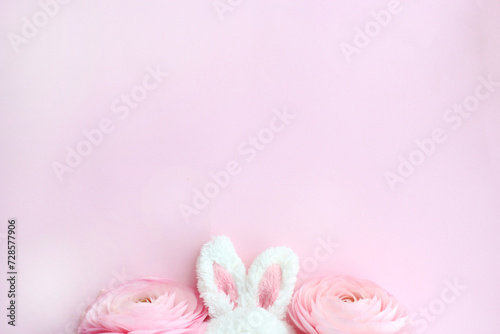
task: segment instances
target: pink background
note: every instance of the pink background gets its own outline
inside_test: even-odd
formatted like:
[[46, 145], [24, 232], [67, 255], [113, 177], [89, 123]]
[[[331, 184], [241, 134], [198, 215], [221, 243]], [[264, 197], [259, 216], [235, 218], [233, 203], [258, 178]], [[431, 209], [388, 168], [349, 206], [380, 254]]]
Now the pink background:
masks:
[[[0, 193], [1, 231], [5, 235], [8, 217], [18, 218], [18, 327], [8, 327], [2, 310], [1, 333], [71, 333], [80, 311], [102, 288], [116, 286], [121, 279], [157, 275], [195, 285], [194, 264], [200, 247], [213, 235], [229, 235], [246, 264], [268, 246], [288, 245], [301, 257], [304, 277], [310, 278], [328, 274], [348, 274], [374, 280], [399, 298], [419, 320], [419, 312], [439, 299], [447, 280], [457, 280], [467, 288], [426, 324], [425, 333], [496, 334], [500, 325], [499, 244], [500, 220], [500, 86], [455, 130], [443, 117], [447, 110], [475, 93], [479, 76], [500, 78], [500, 1], [405, 1], [380, 33], [348, 61], [341, 51], [341, 42], [353, 44], [356, 32], [374, 20], [370, 12], [388, 9], [387, 1], [241, 1], [220, 17], [211, 1], [73, 1], [59, 7], [59, 12], [15, 53], [7, 34], [21, 34], [23, 21], [41, 10], [35, 0], [0, 3], [0, 109]], [[240, 162], [241, 172], [202, 210], [187, 223], [178, 209], [182, 203], [192, 205], [194, 188], [202, 189], [210, 180], [210, 172], [222, 171], [231, 159]], [[81, 131], [94, 129], [107, 117], [115, 127], [60, 183], [51, 164], [65, 161], [67, 145], [73, 148], [85, 138]], [[397, 171], [400, 155], [406, 159], [418, 148], [414, 141], [431, 137], [434, 128], [442, 128], [447, 137], [408, 178], [391, 189], [383, 174]], [[147, 68], [158, 66], [169, 74], [125, 120], [110, 109], [113, 101], [142, 83]], [[268, 126], [277, 108], [296, 117], [249, 163], [237, 148]], [[321, 237], [339, 244], [329, 256], [316, 257]], [[6, 280], [1, 280], [0, 302], [6, 306]], [[2, 272], [6, 271], [6, 255], [0, 257]], [[2, 239], [1, 254], [5, 254], [6, 240]]]

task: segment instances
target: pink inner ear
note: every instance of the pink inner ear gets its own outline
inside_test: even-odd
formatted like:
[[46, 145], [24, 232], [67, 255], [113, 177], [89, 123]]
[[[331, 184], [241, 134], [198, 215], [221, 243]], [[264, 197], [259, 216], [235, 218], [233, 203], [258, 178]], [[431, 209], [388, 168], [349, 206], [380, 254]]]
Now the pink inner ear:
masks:
[[214, 262], [213, 264], [214, 276], [215, 282], [219, 291], [227, 295], [233, 303], [235, 308], [238, 304], [237, 302], [238, 298], [238, 292], [236, 286], [232, 277], [227, 270], [218, 264]]
[[258, 286], [259, 306], [266, 309], [273, 305], [278, 297], [281, 285], [282, 279], [282, 273], [281, 268], [278, 264], [274, 264], [267, 269], [264, 274]]

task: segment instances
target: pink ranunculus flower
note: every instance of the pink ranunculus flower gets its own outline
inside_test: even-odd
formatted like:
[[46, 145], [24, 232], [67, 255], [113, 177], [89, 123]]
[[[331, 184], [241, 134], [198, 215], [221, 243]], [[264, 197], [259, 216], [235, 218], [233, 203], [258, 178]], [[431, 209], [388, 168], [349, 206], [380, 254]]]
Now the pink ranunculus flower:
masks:
[[344, 276], [327, 277], [310, 281], [303, 285], [295, 294], [289, 309], [289, 316], [298, 328], [306, 333], [314, 334], [404, 334], [412, 332], [409, 322], [406, 308], [386, 291], [371, 281]]
[[119, 334], [123, 333], [134, 334], [179, 334], [183, 333], [196, 334], [204, 332], [204, 320], [207, 315], [207, 311], [195, 290], [170, 280], [153, 278], [148, 278], [131, 281], [111, 290], [101, 293], [97, 298], [94, 304], [90, 306], [82, 317], [78, 330], [78, 334], [87, 334], [110, 333]]

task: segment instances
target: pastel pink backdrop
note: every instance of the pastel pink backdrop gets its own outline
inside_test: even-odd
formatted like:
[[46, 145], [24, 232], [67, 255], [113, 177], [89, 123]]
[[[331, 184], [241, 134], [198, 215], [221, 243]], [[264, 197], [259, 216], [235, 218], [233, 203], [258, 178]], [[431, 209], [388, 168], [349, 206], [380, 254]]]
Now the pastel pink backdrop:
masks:
[[[211, 1], [73, 1], [61, 6], [59, 13], [16, 53], [8, 40], [8, 32], [20, 33], [24, 16], [29, 18], [40, 9], [37, 1], [1, 2], [0, 154], [1, 234], [11, 216], [18, 219], [18, 326], [14, 329], [7, 325], [5, 315], [0, 323], [1, 333], [70, 333], [82, 309], [103, 287], [114, 286], [122, 279], [156, 275], [195, 285], [194, 265], [200, 247], [213, 235], [229, 235], [246, 264], [267, 247], [287, 244], [311, 268], [302, 277], [317, 277], [327, 274], [345, 274], [374, 280], [399, 298], [415, 314], [438, 298], [447, 280], [457, 279], [468, 288], [427, 326], [426, 333], [496, 334], [500, 325], [499, 221], [500, 217], [500, 92], [495, 92], [455, 131], [442, 119], [445, 111], [474, 93], [478, 76], [494, 75], [500, 81], [500, 3], [496, 1], [402, 1], [402, 11], [348, 63], [341, 50], [341, 42], [353, 43], [356, 27], [362, 28], [373, 19], [370, 13], [387, 8], [387, 1], [244, 1], [220, 17]], [[209, 173], [223, 170], [231, 159], [241, 163], [241, 173], [187, 224], [179, 211], [180, 203], [191, 204], [194, 188], [202, 188], [210, 179]], [[397, 170], [400, 155], [407, 157], [416, 147], [413, 141], [428, 138], [437, 126], [446, 130], [447, 140], [392, 192], [383, 173]], [[86, 139], [81, 131], [96, 128], [103, 118], [111, 119], [115, 127], [81, 164], [59, 181], [50, 164], [65, 160], [66, 148]], [[123, 121], [111, 109], [111, 102], [142, 82], [147, 67], [158, 66], [170, 75]], [[267, 126], [277, 108], [297, 116], [249, 163], [238, 151], [238, 146]], [[323, 237], [339, 245], [320, 261], [314, 257]], [[6, 281], [1, 279], [0, 303], [6, 305]], [[1, 256], [0, 266], [5, 269], [6, 256]]]

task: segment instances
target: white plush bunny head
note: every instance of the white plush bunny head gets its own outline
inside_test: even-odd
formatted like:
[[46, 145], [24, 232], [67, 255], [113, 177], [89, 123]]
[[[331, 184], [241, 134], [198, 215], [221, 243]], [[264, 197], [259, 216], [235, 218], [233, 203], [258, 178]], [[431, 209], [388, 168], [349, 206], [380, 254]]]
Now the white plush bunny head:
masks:
[[265, 251], [256, 258], [249, 269], [247, 276], [245, 266], [237, 254], [229, 238], [221, 236], [215, 238], [203, 246], [197, 263], [198, 289], [208, 309], [211, 319], [206, 330], [206, 334], [284, 334], [293, 333], [292, 329], [284, 321], [288, 304], [291, 300], [299, 268], [298, 258], [291, 250], [285, 247], [272, 248]]

